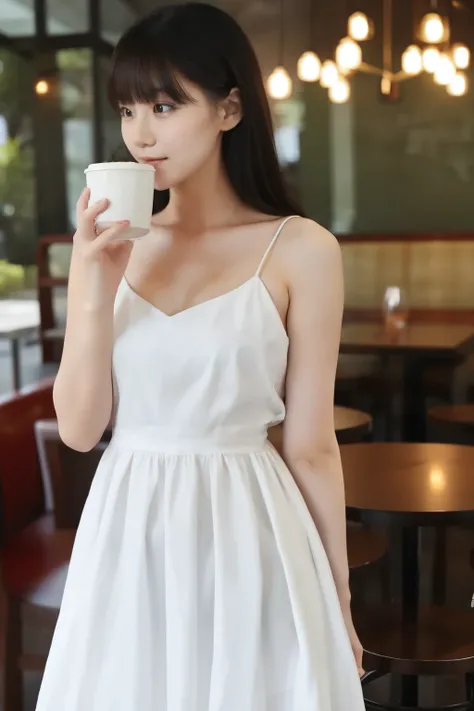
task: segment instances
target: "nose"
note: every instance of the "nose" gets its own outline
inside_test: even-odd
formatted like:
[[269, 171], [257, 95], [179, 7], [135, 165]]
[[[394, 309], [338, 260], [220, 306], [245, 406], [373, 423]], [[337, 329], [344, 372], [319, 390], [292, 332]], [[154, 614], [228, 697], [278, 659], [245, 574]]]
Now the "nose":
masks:
[[139, 113], [134, 123], [134, 132], [133, 139], [136, 146], [141, 149], [147, 147], [155, 146], [156, 138], [153, 130], [152, 121], [148, 115], [148, 112]]

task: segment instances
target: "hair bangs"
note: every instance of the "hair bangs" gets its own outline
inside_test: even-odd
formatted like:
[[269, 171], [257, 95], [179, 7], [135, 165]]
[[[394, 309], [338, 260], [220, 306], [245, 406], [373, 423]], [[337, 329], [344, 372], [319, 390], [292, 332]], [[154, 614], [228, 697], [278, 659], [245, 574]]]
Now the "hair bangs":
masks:
[[154, 48], [140, 47], [133, 44], [119, 43], [113, 57], [113, 63], [108, 85], [108, 97], [112, 107], [117, 108], [120, 104], [147, 103], [154, 103], [160, 94], [164, 94], [177, 104], [191, 103], [192, 99], [186, 91], [180, 81], [178, 70], [173, 66], [170, 60]]

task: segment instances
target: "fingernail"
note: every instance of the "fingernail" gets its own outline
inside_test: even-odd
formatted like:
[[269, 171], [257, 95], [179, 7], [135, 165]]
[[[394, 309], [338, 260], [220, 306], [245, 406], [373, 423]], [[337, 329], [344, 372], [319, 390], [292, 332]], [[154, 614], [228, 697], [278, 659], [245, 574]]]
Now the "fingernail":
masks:
[[122, 224], [129, 224], [130, 221], [128, 220], [120, 220], [119, 223]]

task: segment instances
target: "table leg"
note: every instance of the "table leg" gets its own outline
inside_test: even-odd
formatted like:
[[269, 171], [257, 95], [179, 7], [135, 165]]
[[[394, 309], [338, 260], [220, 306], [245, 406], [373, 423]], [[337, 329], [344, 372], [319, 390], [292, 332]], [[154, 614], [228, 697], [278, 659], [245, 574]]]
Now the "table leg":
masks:
[[[397, 439], [394, 435], [394, 417], [393, 394], [389, 388], [389, 392], [382, 388], [381, 396], [382, 400], [383, 423], [384, 429], [384, 439], [387, 441], [394, 441]], [[390, 355], [383, 354], [380, 358], [380, 365], [382, 372], [388, 380], [390, 380], [392, 363]]]
[[13, 387], [15, 391], [19, 390], [21, 386], [20, 361], [20, 342], [18, 338], [12, 338], [11, 341], [12, 368], [13, 382]]
[[403, 383], [402, 424], [403, 440], [407, 442], [426, 442], [427, 435], [426, 420], [426, 409], [424, 384], [423, 377], [424, 361], [421, 359], [407, 356], [404, 361]]
[[[402, 532], [402, 606], [404, 619], [416, 622], [418, 613], [419, 591], [419, 528], [416, 526], [406, 526]], [[401, 702], [402, 706], [417, 708], [418, 704], [418, 678], [415, 676], [402, 676], [401, 697]]]
[[447, 550], [447, 527], [440, 526], [435, 528], [434, 533], [433, 577], [433, 584], [432, 595], [434, 604], [442, 606], [446, 603], [446, 583], [447, 579], [446, 572]]

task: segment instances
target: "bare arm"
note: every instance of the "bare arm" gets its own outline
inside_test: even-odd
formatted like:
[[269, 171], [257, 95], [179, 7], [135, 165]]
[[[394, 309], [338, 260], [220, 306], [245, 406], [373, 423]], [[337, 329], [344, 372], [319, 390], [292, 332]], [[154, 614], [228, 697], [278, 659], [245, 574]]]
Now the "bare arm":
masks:
[[113, 330], [113, 305], [95, 309], [87, 307], [83, 285], [87, 283], [87, 271], [74, 254], [69, 277], [67, 322], [64, 346], [59, 372], [55, 381], [53, 395], [61, 439], [69, 446], [80, 451], [90, 450], [97, 444], [110, 418], [112, 406], [111, 363]]
[[301, 232], [290, 268], [290, 304], [288, 314], [288, 329], [290, 345], [286, 392], [287, 415], [284, 423], [282, 441], [282, 454], [299, 487], [318, 530], [327, 554], [342, 606], [349, 605], [350, 600], [346, 537], [345, 500], [342, 470], [334, 423], [334, 386], [339, 347], [343, 307], [343, 280], [340, 250], [336, 239], [324, 229], [309, 221], [302, 221], [299, 228]]
[[78, 230], [75, 236], [69, 277], [67, 321], [64, 347], [58, 374], [54, 384], [53, 396], [61, 439], [69, 446], [80, 451], [91, 450], [100, 439], [109, 422], [112, 410], [112, 359], [114, 298], [130, 254], [130, 244], [125, 242], [109, 243], [126, 226], [118, 224], [96, 237], [94, 230], [94, 220], [105, 207], [105, 203], [94, 208], [87, 208], [88, 193], [83, 193], [78, 203]]
[[343, 309], [343, 279], [341, 255], [338, 243], [332, 235], [314, 223], [303, 219], [297, 222], [299, 233], [287, 262], [290, 275], [290, 303], [287, 320], [290, 345], [286, 389], [286, 405], [287, 411], [282, 434], [282, 454], [299, 487], [318, 530], [331, 567], [342, 611], [359, 673], [363, 675], [363, 650], [352, 620], [347, 553], [344, 486], [340, 455], [334, 427], [334, 387], [339, 348]]

